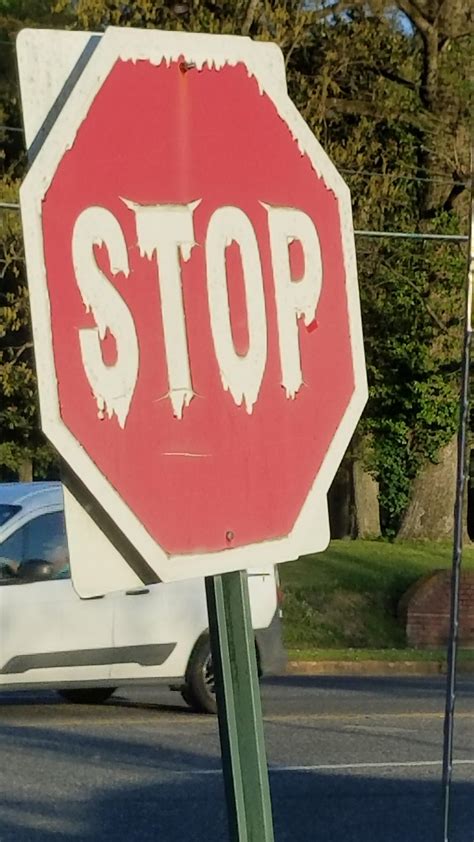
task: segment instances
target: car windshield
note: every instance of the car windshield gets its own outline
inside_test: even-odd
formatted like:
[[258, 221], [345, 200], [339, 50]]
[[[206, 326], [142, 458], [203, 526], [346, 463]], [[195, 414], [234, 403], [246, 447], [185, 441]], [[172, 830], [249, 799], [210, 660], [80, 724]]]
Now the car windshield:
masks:
[[16, 505], [0, 503], [0, 527], [2, 526], [12, 517], [19, 511], [21, 507]]

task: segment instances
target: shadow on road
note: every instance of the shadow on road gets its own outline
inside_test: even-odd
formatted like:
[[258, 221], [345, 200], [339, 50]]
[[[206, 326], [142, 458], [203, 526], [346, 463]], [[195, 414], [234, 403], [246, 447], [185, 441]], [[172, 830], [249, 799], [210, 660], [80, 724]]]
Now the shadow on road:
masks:
[[[446, 684], [446, 677], [418, 676], [330, 676], [299, 674], [291, 674], [283, 676], [267, 677], [263, 680], [263, 685], [281, 687], [300, 687], [312, 690], [319, 689], [327, 691], [334, 690], [350, 691], [356, 693], [380, 693], [386, 695], [394, 692], [398, 694], [403, 693], [404, 699], [413, 695], [419, 696], [421, 691], [424, 697], [439, 697], [444, 699]], [[458, 693], [464, 697], [470, 696], [474, 697], [474, 679], [465, 679], [459, 678], [457, 686]]]
[[[125, 732], [108, 736], [65, 731], [57, 728], [4, 725], [0, 733], [0, 748], [4, 757], [14, 751], [19, 759], [15, 770], [3, 768], [1, 773], [2, 803], [0, 814], [0, 839], [4, 842], [45, 842], [49, 840], [115, 840], [119, 842], [227, 842], [226, 815], [222, 778], [216, 754], [171, 748], [172, 738], [150, 745], [145, 734]], [[440, 838], [441, 809], [439, 780], [415, 780], [406, 773], [397, 777], [356, 776], [338, 772], [295, 772], [271, 771], [271, 784], [274, 809], [276, 842], [433, 842]], [[474, 802], [472, 787], [464, 781], [454, 785], [454, 820], [451, 842], [473, 842]], [[30, 759], [20, 775], [23, 757]], [[27, 775], [34, 767], [36, 776]]]

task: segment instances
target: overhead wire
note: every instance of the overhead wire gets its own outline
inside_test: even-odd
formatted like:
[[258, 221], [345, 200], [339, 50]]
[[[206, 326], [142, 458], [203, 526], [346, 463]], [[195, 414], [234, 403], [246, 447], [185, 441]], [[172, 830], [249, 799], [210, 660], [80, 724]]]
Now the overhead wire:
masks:
[[[453, 180], [440, 175], [426, 176], [411, 175], [403, 173], [388, 173], [377, 171], [359, 170], [342, 167], [338, 167], [338, 171], [342, 174], [356, 177], [371, 178], [382, 178], [394, 180], [402, 180], [427, 183], [448, 184], [452, 186], [468, 187], [469, 181]], [[429, 234], [413, 232], [378, 231], [368, 230], [356, 230], [354, 235], [365, 237], [376, 237], [433, 240], [441, 240], [462, 242], [467, 241], [468, 237], [463, 235], [437, 234]], [[22, 128], [4, 124], [0, 124], [0, 131], [23, 133]], [[14, 210], [19, 209], [19, 204], [11, 202], [0, 202], [0, 210]]]
[[23, 129], [19, 127], [16, 127], [2, 124], [1, 126], [0, 124], [0, 129], [1, 131], [12, 132], [23, 133]]
[[467, 187], [469, 184], [469, 179], [463, 180], [453, 180], [444, 176], [439, 175], [429, 176], [418, 176], [405, 174], [377, 172], [375, 171], [361, 171], [337, 167], [340, 173], [362, 177], [374, 177], [387, 178], [393, 180], [404, 180], [429, 183], [445, 183], [454, 186], [462, 186]]
[[[392, 238], [399, 239], [454, 242], [465, 242], [469, 239], [468, 235], [454, 234], [443, 234], [415, 232], [381, 231], [364, 229], [362, 230], [354, 229], [354, 235], [358, 237]], [[19, 203], [0, 201], [0, 210], [9, 210], [18, 211], [20, 207]]]
[[[445, 183], [454, 186], [460, 186], [467, 187], [469, 184], [469, 180], [452, 179], [443, 175], [421, 176], [404, 173], [390, 173], [378, 171], [359, 170], [336, 166], [339, 172], [343, 174], [367, 178], [382, 178], [394, 180], [403, 180], [428, 183]], [[4, 124], [0, 124], [0, 131], [23, 133], [23, 128]]]

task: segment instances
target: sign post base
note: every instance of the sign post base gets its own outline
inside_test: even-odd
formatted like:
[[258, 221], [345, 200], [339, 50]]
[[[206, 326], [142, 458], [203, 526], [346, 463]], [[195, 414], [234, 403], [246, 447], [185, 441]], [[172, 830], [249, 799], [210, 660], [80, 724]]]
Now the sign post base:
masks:
[[206, 578], [206, 591], [218, 710], [218, 715], [224, 777], [231, 842], [274, 842], [271, 804], [255, 646], [251, 617], [247, 571], [238, 571]]

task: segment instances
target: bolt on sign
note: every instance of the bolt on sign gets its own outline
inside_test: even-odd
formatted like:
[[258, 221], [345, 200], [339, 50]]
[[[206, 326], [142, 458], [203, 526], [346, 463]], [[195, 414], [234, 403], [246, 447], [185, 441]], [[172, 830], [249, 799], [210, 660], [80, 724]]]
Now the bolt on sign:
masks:
[[325, 548], [329, 537], [326, 494], [365, 404], [367, 394], [350, 197], [345, 183], [287, 95], [283, 55], [277, 46], [239, 37], [109, 28], [102, 37], [83, 33], [22, 31], [17, 44], [26, 128], [31, 138], [31, 167], [20, 191], [43, 429], [62, 457], [158, 578], [165, 580], [219, 573], [267, 562], [279, 562]]

